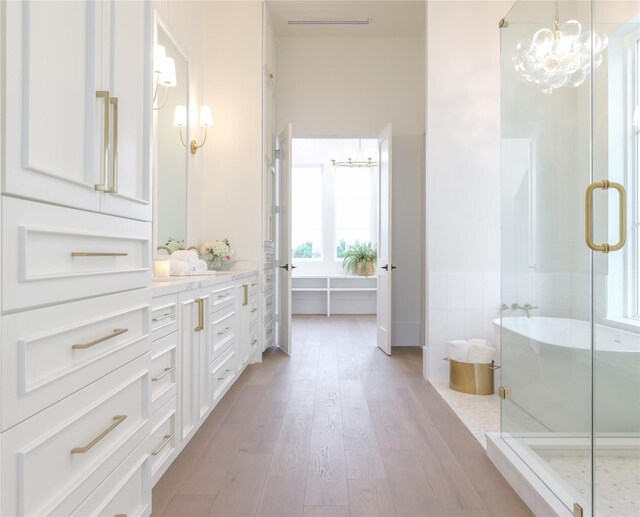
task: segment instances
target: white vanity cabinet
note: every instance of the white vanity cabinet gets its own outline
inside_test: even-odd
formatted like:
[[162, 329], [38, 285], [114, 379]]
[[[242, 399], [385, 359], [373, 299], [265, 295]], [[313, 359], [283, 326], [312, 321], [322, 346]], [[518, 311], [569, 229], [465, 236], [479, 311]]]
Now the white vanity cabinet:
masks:
[[5, 103], [4, 146], [6, 163], [2, 188], [3, 193], [94, 211], [147, 221], [151, 220], [150, 148], [151, 144], [151, 68], [152, 31], [150, 2], [87, 1], [38, 1], [6, 2], [3, 31], [9, 52], [5, 52], [5, 96], [12, 101]]

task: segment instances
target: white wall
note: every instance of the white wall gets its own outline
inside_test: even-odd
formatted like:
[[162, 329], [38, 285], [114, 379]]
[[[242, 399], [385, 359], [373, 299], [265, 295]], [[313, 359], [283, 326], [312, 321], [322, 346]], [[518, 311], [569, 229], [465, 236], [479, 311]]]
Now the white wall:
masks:
[[[190, 112], [197, 112], [198, 108], [203, 102], [203, 78], [204, 64], [203, 41], [204, 30], [203, 3], [199, 1], [154, 0], [154, 7], [166, 25], [168, 31], [180, 47], [189, 62], [189, 96]], [[203, 171], [203, 162], [201, 154], [194, 156], [189, 153], [188, 162], [188, 220], [187, 244], [192, 245], [199, 243], [202, 238], [202, 221], [203, 199], [202, 195]]]
[[376, 137], [387, 123], [393, 123], [393, 262], [398, 268], [394, 274], [393, 301], [393, 345], [418, 345], [421, 341], [421, 293], [424, 270], [421, 253], [424, 232], [421, 215], [424, 166], [424, 41], [422, 37], [349, 38], [345, 37], [280, 37], [277, 42], [277, 128], [281, 130], [287, 123], [292, 122], [295, 137], [333, 136], [342, 137]]
[[257, 265], [261, 250], [262, 90], [262, 2], [254, 0], [240, 1], [216, 1], [204, 3], [203, 15], [206, 20], [204, 42], [204, 76], [205, 80], [204, 103], [211, 106], [213, 113], [213, 126], [210, 130], [207, 144], [198, 154], [205, 162], [202, 192], [203, 239], [220, 239], [228, 237], [235, 253], [234, 258]]
[[427, 5], [427, 231], [428, 303], [427, 362], [424, 375], [433, 380], [448, 380], [448, 365], [442, 359], [446, 354], [446, 341], [457, 338], [483, 337], [494, 342], [494, 332], [490, 321], [499, 315], [500, 293], [500, 170], [499, 162], [500, 140], [500, 34], [498, 23], [511, 6], [511, 2], [491, 1], [430, 1]]

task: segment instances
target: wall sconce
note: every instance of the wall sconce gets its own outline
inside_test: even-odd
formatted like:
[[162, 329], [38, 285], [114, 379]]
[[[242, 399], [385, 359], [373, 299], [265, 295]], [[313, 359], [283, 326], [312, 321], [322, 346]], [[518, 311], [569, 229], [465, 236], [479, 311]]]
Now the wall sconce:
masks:
[[174, 59], [166, 56], [165, 48], [161, 45], [156, 45], [154, 48], [154, 71], [155, 83], [153, 101], [155, 103], [158, 96], [159, 85], [165, 87], [164, 99], [158, 107], [154, 106], [153, 110], [159, 110], [164, 106], [167, 100], [169, 88], [176, 86], [176, 71]]
[[[190, 141], [190, 150], [192, 154], [196, 154], [198, 149], [204, 146], [207, 139], [208, 127], [212, 127], [212, 115], [211, 108], [204, 104], [200, 109], [200, 126], [205, 128], [204, 138], [201, 144], [198, 144], [195, 139]], [[174, 113], [173, 125], [179, 128], [181, 142], [183, 146], [187, 147], [183, 137], [182, 128], [187, 127], [187, 110], [186, 106], [177, 106]]]

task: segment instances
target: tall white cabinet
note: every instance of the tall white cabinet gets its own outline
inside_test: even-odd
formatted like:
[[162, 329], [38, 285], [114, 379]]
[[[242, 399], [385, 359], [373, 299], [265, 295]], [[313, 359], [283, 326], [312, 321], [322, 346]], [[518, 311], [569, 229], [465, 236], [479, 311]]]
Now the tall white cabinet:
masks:
[[149, 515], [151, 507], [150, 475], [151, 461], [150, 440], [152, 397], [150, 330], [151, 234], [150, 144], [152, 19], [150, 2], [86, 1], [24, 1], [3, 4], [2, 149], [2, 285], [0, 434], [0, 514], [21, 516], [44, 515]]

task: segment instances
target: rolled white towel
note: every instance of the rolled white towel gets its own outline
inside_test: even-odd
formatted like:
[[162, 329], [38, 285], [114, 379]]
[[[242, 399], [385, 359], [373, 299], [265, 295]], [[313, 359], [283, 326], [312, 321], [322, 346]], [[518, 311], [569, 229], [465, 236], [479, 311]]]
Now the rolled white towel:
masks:
[[468, 339], [469, 344], [476, 344], [488, 346], [491, 346], [489, 342], [485, 339], [481, 338], [470, 338], [472, 339]]
[[469, 349], [468, 355], [467, 362], [471, 363], [482, 364], [486, 364], [491, 363], [494, 358], [495, 349], [489, 346], [482, 344], [475, 343], [471, 343]]
[[467, 340], [452, 340], [447, 343], [447, 355], [449, 359], [461, 362], [466, 362], [470, 346]]
[[192, 263], [196, 262], [200, 259], [198, 253], [194, 250], [177, 250], [171, 254], [171, 259], [176, 260]]
[[208, 270], [208, 266], [206, 261], [200, 259], [196, 262], [192, 264], [190, 264], [192, 267], [192, 272], [195, 273], [204, 273]]
[[191, 274], [191, 269], [190, 265], [186, 262], [177, 260], [169, 260], [170, 266], [170, 276], [183, 276]]

